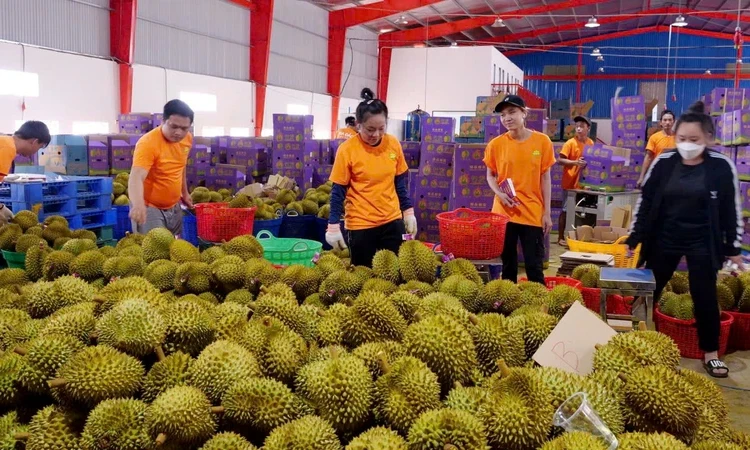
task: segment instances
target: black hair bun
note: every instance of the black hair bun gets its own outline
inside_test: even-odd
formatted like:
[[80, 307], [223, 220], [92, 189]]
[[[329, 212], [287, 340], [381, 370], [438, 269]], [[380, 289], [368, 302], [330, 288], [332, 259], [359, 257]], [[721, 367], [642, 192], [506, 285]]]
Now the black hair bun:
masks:
[[697, 101], [690, 106], [689, 109], [690, 112], [698, 114], [705, 114], [705, 104], [701, 101]]
[[362, 99], [366, 101], [375, 99], [375, 95], [373, 91], [369, 88], [363, 88], [360, 95]]

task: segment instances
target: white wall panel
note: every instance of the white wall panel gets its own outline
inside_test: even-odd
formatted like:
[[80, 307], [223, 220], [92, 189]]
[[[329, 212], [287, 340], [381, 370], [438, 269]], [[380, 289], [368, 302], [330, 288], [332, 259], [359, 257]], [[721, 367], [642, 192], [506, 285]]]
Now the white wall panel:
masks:
[[84, 2], [69, 0], [0, 0], [0, 39], [84, 54], [106, 57], [110, 55], [109, 22], [109, 0], [88, 0]]
[[249, 54], [250, 14], [248, 10], [224, 0], [151, 0], [139, 2], [138, 19], [136, 26], [136, 42], [135, 63], [188, 72], [234, 79], [247, 80], [249, 76]]
[[264, 126], [263, 135], [272, 135], [273, 118], [273, 114], [287, 113], [289, 105], [301, 106], [307, 108], [307, 114], [314, 115], [314, 123], [313, 125], [314, 137], [318, 139], [325, 139], [330, 138], [331, 124], [331, 98], [326, 95], [273, 86], [269, 86], [266, 93], [266, 102], [264, 116]]
[[327, 93], [328, 12], [310, 3], [297, 0], [276, 0], [274, 4], [274, 20], [272, 26], [272, 34], [268, 84], [293, 89], [318, 93]]
[[342, 78], [342, 96], [352, 98], [358, 98], [362, 88], [368, 87], [377, 93], [378, 57], [378, 34], [362, 26], [348, 29], [347, 33]]

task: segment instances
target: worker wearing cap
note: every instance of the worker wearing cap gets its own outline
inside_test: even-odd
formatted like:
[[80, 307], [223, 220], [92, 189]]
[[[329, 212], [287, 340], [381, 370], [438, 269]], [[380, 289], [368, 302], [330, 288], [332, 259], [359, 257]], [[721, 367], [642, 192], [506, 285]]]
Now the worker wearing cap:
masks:
[[649, 139], [646, 146], [646, 154], [641, 172], [641, 175], [636, 186], [639, 188], [643, 185], [644, 178], [650, 166], [655, 160], [665, 149], [676, 149], [675, 136], [673, 128], [675, 121], [675, 116], [673, 112], [669, 110], [663, 110], [660, 116], [660, 125], [662, 129], [658, 132], [653, 134]]
[[130, 217], [133, 223], [133, 230], [139, 233], [145, 233], [155, 228], [166, 228], [176, 235], [182, 234], [182, 213], [180, 202], [184, 203], [189, 209], [193, 207], [186, 180], [186, 164], [193, 140], [190, 130], [194, 120], [194, 111], [182, 100], [171, 100], [164, 106], [162, 126], [149, 132], [139, 139], [136, 145], [128, 187], [131, 202]]
[[[485, 151], [484, 162], [487, 167], [487, 181], [495, 196], [492, 212], [510, 216], [506, 231], [502, 259], [503, 265], [502, 278], [516, 282], [518, 273], [517, 243], [520, 239], [528, 280], [535, 282], [544, 283], [543, 263], [544, 255], [544, 236], [552, 229], [551, 210], [551, 181], [550, 168], [556, 163], [552, 143], [548, 136], [524, 127], [527, 114], [526, 104], [520, 96], [508, 95], [495, 107], [495, 112], [500, 114], [502, 123], [508, 131], [490, 142]], [[516, 197], [511, 199], [500, 187], [506, 180], [510, 180], [515, 187]]]
[[47, 125], [39, 121], [27, 121], [11, 136], [0, 136], [0, 182], [13, 171], [14, 160], [18, 156], [29, 158], [33, 157], [39, 150], [45, 148], [51, 141], [51, 137]]
[[342, 128], [337, 131], [336, 139], [343, 139], [345, 140], [357, 136], [358, 134], [355, 117], [351, 116], [346, 117], [345, 121], [346, 127]]
[[[583, 157], [584, 147], [594, 144], [593, 140], [589, 138], [591, 123], [587, 117], [580, 115], [574, 118], [576, 132], [574, 137], [567, 141], [564, 145], [559, 154], [558, 163], [564, 166], [562, 182], [562, 189], [566, 191], [575, 189], [579, 189], [579, 181], [581, 170], [587, 165]], [[564, 209], [560, 216], [558, 224], [559, 236], [559, 245], [565, 245], [565, 233], [566, 213]], [[564, 192], [564, 199], [567, 199], [567, 192]]]

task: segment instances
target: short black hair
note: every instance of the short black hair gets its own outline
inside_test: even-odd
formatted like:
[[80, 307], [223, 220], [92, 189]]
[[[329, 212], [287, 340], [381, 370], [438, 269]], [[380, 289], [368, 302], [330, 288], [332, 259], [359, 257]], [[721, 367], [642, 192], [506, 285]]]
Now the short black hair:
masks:
[[700, 124], [702, 130], [706, 135], [715, 136], [715, 127], [712, 119], [705, 111], [705, 104], [701, 101], [699, 101], [690, 106], [690, 108], [680, 116], [675, 125], [673, 130], [677, 131], [682, 123], [696, 123]]
[[51, 141], [51, 137], [50, 132], [46, 124], [40, 121], [26, 121], [13, 135], [25, 140], [32, 139], [38, 140], [45, 148]]
[[660, 115], [660, 120], [662, 120], [666, 114], [672, 115], [673, 119], [677, 117], [676, 116], [675, 113], [670, 110], [666, 109], [662, 111]]
[[368, 88], [364, 88], [361, 92], [361, 97], [363, 100], [358, 106], [356, 112], [356, 119], [359, 123], [363, 123], [366, 115], [375, 115], [384, 114], [386, 119], [388, 118], [388, 109], [386, 105], [383, 101], [374, 98], [374, 92]]
[[165, 121], [169, 119], [172, 115], [177, 115], [190, 118], [191, 125], [194, 121], [194, 111], [184, 101], [177, 99], [173, 99], [168, 102], [164, 105], [163, 114], [163, 120]]
[[349, 116], [345, 118], [345, 124], [349, 126], [353, 126], [356, 125], [356, 120], [354, 116]]

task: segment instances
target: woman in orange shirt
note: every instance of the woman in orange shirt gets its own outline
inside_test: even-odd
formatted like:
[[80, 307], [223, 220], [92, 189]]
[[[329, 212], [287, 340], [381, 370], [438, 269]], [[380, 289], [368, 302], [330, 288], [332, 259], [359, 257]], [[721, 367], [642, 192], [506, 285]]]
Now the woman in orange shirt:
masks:
[[348, 116], [345, 120], [346, 127], [342, 128], [337, 131], [336, 139], [349, 139], [357, 135], [356, 121], [354, 116]]
[[[503, 266], [501, 278], [516, 282], [518, 270], [517, 244], [520, 239], [528, 280], [544, 284], [543, 262], [544, 256], [544, 236], [552, 229], [551, 210], [551, 180], [550, 169], [555, 163], [554, 150], [550, 138], [546, 135], [526, 128], [525, 123], [527, 112], [524, 100], [520, 96], [509, 95], [495, 107], [495, 112], [500, 114], [502, 123], [508, 131], [490, 142], [485, 151], [484, 163], [487, 167], [487, 181], [495, 196], [493, 212], [507, 215], [511, 218], [507, 226], [502, 257]], [[510, 198], [499, 187], [506, 180], [511, 180], [515, 188], [517, 198]]]
[[378, 250], [385, 249], [398, 252], [405, 233], [415, 235], [417, 231], [417, 222], [407, 189], [408, 169], [400, 143], [397, 138], [386, 133], [388, 109], [383, 101], [375, 99], [372, 90], [365, 88], [362, 92], [363, 101], [357, 106], [356, 119], [360, 129], [358, 135], [346, 141], [339, 147], [330, 177], [333, 184], [330, 202], [331, 206], [326, 241], [335, 249], [347, 248], [340, 226], [345, 201], [346, 209], [345, 227], [348, 231], [351, 263], [358, 266], [371, 266], [373, 257]]
[[673, 128], [675, 121], [675, 116], [673, 112], [669, 110], [663, 110], [660, 116], [660, 124], [662, 130], [652, 135], [649, 139], [646, 146], [646, 155], [644, 161], [640, 178], [637, 184], [638, 189], [642, 186], [646, 173], [653, 162], [664, 150], [676, 148], [675, 141], [675, 136]]

